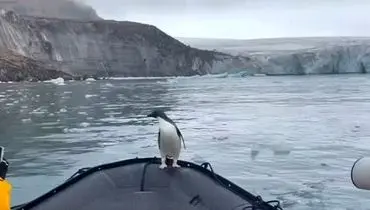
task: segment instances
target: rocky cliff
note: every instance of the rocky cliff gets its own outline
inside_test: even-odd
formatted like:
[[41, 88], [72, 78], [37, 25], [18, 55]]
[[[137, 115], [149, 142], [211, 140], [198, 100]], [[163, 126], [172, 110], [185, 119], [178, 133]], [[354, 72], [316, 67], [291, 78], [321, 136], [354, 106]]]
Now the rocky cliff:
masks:
[[131, 22], [123, 22], [103, 20], [93, 21], [70, 20], [22, 16], [10, 11], [4, 12], [0, 16], [0, 49], [9, 49], [21, 55], [47, 64], [51, 68], [76, 76], [160, 76], [165, 76], [205, 74], [215, 72], [224, 72], [235, 67], [239, 69], [245, 66], [245, 59], [216, 52], [192, 48], [169, 36], [154, 26]]
[[330, 37], [328, 38], [292, 38], [276, 39], [254, 40], [223, 40], [201, 39], [192, 39], [180, 38], [183, 42], [199, 48], [208, 49], [214, 49], [231, 54], [250, 58], [245, 67], [248, 69], [247, 72], [252, 74], [257, 73], [272, 75], [295, 75], [318, 74], [332, 74], [355, 73], [366, 73], [370, 72], [370, 38], [364, 37]]
[[70, 75], [61, 71], [58, 71], [52, 68], [48, 67], [48, 65], [39, 61], [23, 56], [11, 51], [9, 51], [0, 53], [0, 81], [4, 82], [15, 81], [34, 81], [54, 79], [59, 77], [63, 78], [67, 80], [73, 79], [74, 78]]

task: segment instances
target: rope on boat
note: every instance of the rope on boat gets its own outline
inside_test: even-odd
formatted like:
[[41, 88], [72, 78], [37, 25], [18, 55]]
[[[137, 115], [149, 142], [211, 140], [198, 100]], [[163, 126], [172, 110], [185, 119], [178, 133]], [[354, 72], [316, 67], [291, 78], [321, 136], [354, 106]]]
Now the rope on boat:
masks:
[[[280, 201], [277, 200], [263, 201], [262, 197], [258, 195], [257, 197], [256, 195], [256, 200], [251, 204], [253, 205], [246, 206], [241, 210], [246, 210], [250, 209], [252, 210], [263, 209], [263, 205], [269, 205], [273, 207], [274, 209], [279, 210], [283, 210], [280, 204]], [[218, 179], [213, 169], [211, 164], [209, 162], [205, 162], [200, 165], [206, 169], [209, 167], [213, 177], [214, 177], [215, 180], [223, 186], [227, 188], [231, 187], [229, 186], [225, 186], [225, 184]], [[249, 205], [247, 204], [242, 204], [237, 206], [233, 209], [246, 205]], [[274, 204], [276, 205], [273, 205]]]

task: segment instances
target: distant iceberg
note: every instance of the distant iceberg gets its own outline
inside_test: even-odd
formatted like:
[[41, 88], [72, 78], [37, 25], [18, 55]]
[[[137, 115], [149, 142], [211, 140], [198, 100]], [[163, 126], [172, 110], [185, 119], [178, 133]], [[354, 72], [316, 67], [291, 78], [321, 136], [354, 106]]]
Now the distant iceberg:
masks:
[[229, 74], [229, 78], [230, 77], [236, 78], [234, 77], [238, 78], [242, 77], [246, 77], [250, 75], [252, 75], [247, 71], [239, 71], [241, 72]]
[[93, 78], [88, 78], [84, 81], [97, 81]]
[[52, 83], [58, 85], [65, 85], [65, 83], [63, 82], [65, 82], [63, 78], [60, 77], [56, 79], [47, 80], [44, 82], [48, 83]]
[[217, 74], [208, 74], [202, 77], [218, 78], [227, 78], [229, 75], [229, 73], [227, 72], [223, 73]]

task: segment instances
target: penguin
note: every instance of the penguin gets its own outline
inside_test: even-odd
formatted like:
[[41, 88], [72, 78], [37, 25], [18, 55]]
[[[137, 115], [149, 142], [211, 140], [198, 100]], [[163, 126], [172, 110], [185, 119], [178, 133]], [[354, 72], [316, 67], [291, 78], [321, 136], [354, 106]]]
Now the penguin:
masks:
[[146, 117], [156, 118], [159, 122], [158, 140], [158, 147], [160, 152], [161, 158], [161, 163], [159, 167], [161, 169], [167, 168], [166, 162], [166, 158], [173, 159], [172, 167], [177, 168], [181, 167], [177, 163], [180, 154], [181, 148], [181, 140], [186, 150], [185, 142], [182, 134], [176, 124], [166, 115], [164, 111], [159, 110], [155, 110]]

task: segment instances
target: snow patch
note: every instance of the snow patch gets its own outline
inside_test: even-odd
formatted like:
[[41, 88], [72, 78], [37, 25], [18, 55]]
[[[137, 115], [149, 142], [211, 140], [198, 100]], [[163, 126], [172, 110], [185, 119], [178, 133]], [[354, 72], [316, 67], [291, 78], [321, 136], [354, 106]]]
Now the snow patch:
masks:
[[62, 60], [63, 62], [63, 59], [60, 53], [59, 52], [55, 52], [55, 56], [56, 60], [61, 62]]

